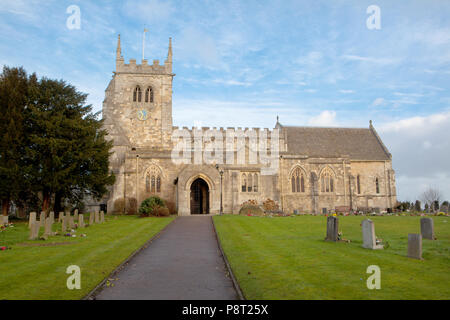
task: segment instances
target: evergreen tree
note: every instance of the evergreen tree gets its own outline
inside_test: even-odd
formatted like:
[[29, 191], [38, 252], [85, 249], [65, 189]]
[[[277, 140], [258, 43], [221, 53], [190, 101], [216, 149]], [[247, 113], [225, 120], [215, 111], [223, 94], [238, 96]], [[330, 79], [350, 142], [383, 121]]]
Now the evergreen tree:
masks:
[[25, 196], [29, 193], [25, 192], [29, 187], [27, 177], [29, 173], [29, 164], [26, 157], [28, 143], [27, 138], [25, 120], [29, 117], [28, 100], [29, 82], [35, 80], [34, 74], [29, 78], [26, 72], [23, 68], [9, 68], [5, 66], [0, 77], [0, 130], [1, 134], [0, 139], [0, 194], [2, 205], [2, 215], [8, 214], [11, 201], [20, 200], [21, 196]]
[[415, 211], [419, 212], [422, 211], [421, 204], [422, 203], [418, 200], [416, 200], [414, 207]]

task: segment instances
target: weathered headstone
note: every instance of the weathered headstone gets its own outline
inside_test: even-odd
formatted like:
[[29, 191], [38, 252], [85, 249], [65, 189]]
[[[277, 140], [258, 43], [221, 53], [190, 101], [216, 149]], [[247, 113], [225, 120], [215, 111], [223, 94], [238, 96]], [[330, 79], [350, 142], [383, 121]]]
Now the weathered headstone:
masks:
[[54, 219], [55, 215], [55, 214], [52, 210], [52, 212], [50, 212], [49, 217], [51, 220], [52, 224], [55, 223], [55, 217]]
[[0, 225], [5, 225], [9, 223], [9, 217], [7, 216], [0, 215]]
[[30, 234], [29, 240], [35, 240], [39, 237], [40, 225], [40, 221], [35, 221], [31, 223]]
[[104, 212], [102, 211], [100, 211], [100, 223], [104, 223], [105, 221]]
[[423, 239], [435, 240], [434, 229], [434, 222], [432, 218], [423, 218], [420, 220], [421, 228], [421, 234]]
[[75, 209], [74, 214], [74, 220], [77, 221], [78, 221], [79, 217], [79, 213], [78, 209]]
[[337, 241], [338, 239], [338, 219], [337, 217], [329, 216], [327, 219], [327, 234], [325, 240], [328, 241]]
[[96, 224], [100, 223], [100, 220], [99, 213], [97, 210], [95, 213], [95, 222]]
[[93, 225], [94, 223], [95, 214], [91, 212], [90, 214], [89, 221], [89, 225]]
[[365, 219], [367, 220], [363, 220], [362, 224], [363, 242], [363, 247], [366, 248], [375, 250], [376, 249], [383, 249], [383, 245], [377, 245], [374, 224], [370, 219]]
[[78, 221], [78, 226], [79, 228], [83, 228], [85, 227], [84, 220], [84, 216], [83, 214], [79, 214]]
[[48, 217], [45, 221], [45, 225], [44, 236], [51, 236], [52, 234], [52, 227], [53, 223], [51, 217]]
[[67, 229], [68, 223], [68, 219], [69, 217], [65, 215], [63, 215], [62, 218], [62, 233], [65, 233]]
[[70, 229], [74, 229], [75, 227], [74, 217], [69, 215], [69, 227]]
[[418, 234], [408, 234], [408, 257], [422, 260], [422, 235]]
[[40, 215], [40, 221], [39, 219], [40, 225], [40, 227], [44, 227], [45, 223], [46, 216], [45, 212], [42, 211]]
[[30, 230], [32, 228], [32, 224], [36, 221], [36, 217], [37, 213], [35, 212], [31, 212], [29, 216], [29, 222], [28, 226]]
[[64, 212], [59, 212], [58, 218], [58, 222], [61, 223], [62, 223], [64, 219], [64, 214], [65, 216]]

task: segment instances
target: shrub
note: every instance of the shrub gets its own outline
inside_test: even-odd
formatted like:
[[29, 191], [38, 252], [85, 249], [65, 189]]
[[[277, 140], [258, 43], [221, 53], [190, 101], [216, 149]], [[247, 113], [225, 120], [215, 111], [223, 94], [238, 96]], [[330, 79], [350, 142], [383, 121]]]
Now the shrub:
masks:
[[240, 215], [253, 215], [260, 216], [264, 215], [264, 211], [258, 206], [256, 205], [244, 204], [241, 208], [239, 212]]
[[160, 197], [156, 196], [151, 196], [143, 201], [139, 209], [139, 213], [144, 216], [155, 215], [157, 207], [164, 208], [168, 209], [167, 208], [164, 201]]
[[263, 202], [263, 207], [264, 211], [271, 212], [275, 212], [279, 210], [279, 206], [278, 205], [274, 200], [268, 199], [267, 200]]
[[137, 214], [137, 200], [134, 198], [128, 198], [126, 210], [127, 215], [133, 215]]
[[175, 203], [171, 201], [166, 201], [165, 200], [166, 206], [168, 209], [170, 214], [177, 214], [177, 211]]
[[116, 214], [123, 214], [124, 212], [125, 202], [124, 198], [119, 198], [114, 201], [113, 213], [114, 212]]
[[168, 208], [167, 207], [155, 206], [154, 210], [153, 211], [153, 216], [161, 217], [165, 217], [170, 216], [170, 212]]

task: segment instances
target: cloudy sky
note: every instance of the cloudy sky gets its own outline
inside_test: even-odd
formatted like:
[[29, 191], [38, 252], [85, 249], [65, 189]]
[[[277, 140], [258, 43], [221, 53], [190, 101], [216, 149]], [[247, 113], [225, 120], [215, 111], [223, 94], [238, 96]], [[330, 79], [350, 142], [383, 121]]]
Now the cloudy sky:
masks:
[[[146, 58], [164, 60], [167, 54], [168, 38], [173, 37], [175, 78], [173, 104], [174, 126], [212, 126], [273, 127], [278, 114], [283, 125], [367, 127], [370, 119], [392, 153], [400, 200], [415, 200], [428, 185], [440, 189], [446, 198], [450, 200], [450, 91], [450, 0], [349, 1], [285, 0], [274, 1], [254, 0], [239, 1], [187, 0], [167, 1], [163, 0], [93, 1], [69, 0], [0, 0], [0, 65], [20, 66], [41, 76], [66, 79], [81, 91], [89, 93], [89, 102], [100, 111], [105, 89], [114, 69], [117, 34], [121, 34], [124, 59], [142, 58], [142, 35], [144, 27], [149, 29], [146, 46]], [[369, 29], [366, 22], [371, 15], [367, 10], [373, 4], [380, 8], [380, 29]], [[80, 9], [80, 30], [66, 27], [73, 4]]]

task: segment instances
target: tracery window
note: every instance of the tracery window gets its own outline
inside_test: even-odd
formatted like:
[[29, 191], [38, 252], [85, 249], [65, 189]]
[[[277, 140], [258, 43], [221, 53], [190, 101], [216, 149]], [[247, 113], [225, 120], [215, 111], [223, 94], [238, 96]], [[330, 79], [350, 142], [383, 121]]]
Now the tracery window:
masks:
[[257, 173], [243, 173], [241, 176], [241, 187], [242, 185], [241, 191], [244, 192], [249, 193], [254, 192], [258, 192], [259, 186], [259, 177]]
[[333, 174], [329, 168], [327, 168], [322, 172], [320, 182], [321, 180], [321, 192], [324, 193], [330, 193], [334, 192], [334, 178]]
[[293, 193], [296, 193], [305, 192], [305, 177], [303, 171], [299, 168], [298, 167], [292, 172], [291, 179], [291, 183], [292, 189], [291, 189]]
[[155, 166], [153, 166], [147, 171], [146, 178], [146, 191], [149, 193], [160, 193], [161, 191], [161, 173], [159, 169]]

